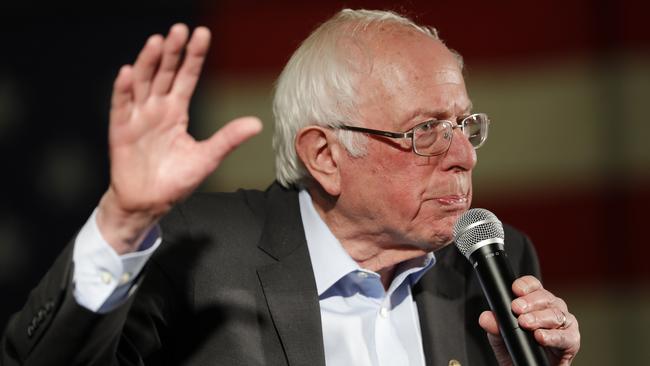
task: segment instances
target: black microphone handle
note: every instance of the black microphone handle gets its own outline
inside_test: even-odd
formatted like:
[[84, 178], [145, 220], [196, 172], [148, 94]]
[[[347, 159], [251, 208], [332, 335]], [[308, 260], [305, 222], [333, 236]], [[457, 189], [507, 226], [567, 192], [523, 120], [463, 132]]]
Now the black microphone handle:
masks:
[[514, 280], [514, 276], [505, 251], [499, 248], [498, 244], [494, 243], [480, 247], [473, 252], [469, 258], [476, 272], [485, 295], [491, 309], [495, 313], [501, 335], [515, 366], [547, 366], [548, 362], [542, 348], [535, 340], [532, 333], [520, 328], [511, 308], [511, 302], [515, 299], [511, 288]]

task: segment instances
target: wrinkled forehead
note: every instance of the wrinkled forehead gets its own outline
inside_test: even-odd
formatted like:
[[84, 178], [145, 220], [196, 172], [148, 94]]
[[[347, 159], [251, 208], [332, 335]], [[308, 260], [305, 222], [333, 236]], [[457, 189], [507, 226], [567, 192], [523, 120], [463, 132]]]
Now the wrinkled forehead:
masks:
[[358, 71], [369, 70], [374, 65], [383, 61], [393, 62], [403, 58], [416, 57], [412, 50], [428, 50], [427, 56], [432, 57], [442, 62], [448, 62], [462, 70], [463, 64], [461, 56], [448, 48], [438, 37], [406, 25], [395, 23], [375, 23], [363, 25], [357, 25], [352, 23], [344, 26], [342, 30], [342, 35], [339, 41], [339, 47], [343, 49], [350, 62], [358, 64]]
[[463, 82], [461, 64], [457, 56], [446, 47], [443, 42], [424, 33], [402, 26], [392, 26], [383, 28], [378, 26], [376, 31], [369, 32], [366, 44], [372, 68], [368, 71], [377, 75], [387, 72], [402, 73], [406, 72], [417, 73], [425, 72], [431, 77], [438, 78], [442, 81]]
[[471, 104], [466, 92], [459, 58], [453, 53], [439, 40], [416, 30], [398, 26], [384, 28], [378, 27], [362, 41], [366, 54], [360, 60], [358, 86], [359, 112], [370, 114], [374, 117], [378, 115], [383, 115], [392, 120], [395, 128], [410, 123], [409, 118], [419, 118], [414, 111], [430, 110], [437, 111], [435, 115], [421, 116], [431, 118], [447, 118], [460, 115], [469, 111]]

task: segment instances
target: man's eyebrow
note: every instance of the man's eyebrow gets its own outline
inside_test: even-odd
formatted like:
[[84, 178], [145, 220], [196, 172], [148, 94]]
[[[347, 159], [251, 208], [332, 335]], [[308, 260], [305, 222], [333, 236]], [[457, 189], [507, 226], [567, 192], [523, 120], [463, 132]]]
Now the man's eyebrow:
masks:
[[[410, 113], [404, 121], [409, 122], [416, 118], [420, 116], [433, 116], [431, 117], [439, 116], [448, 115], [449, 111], [446, 109], [417, 108], [411, 113]], [[459, 116], [465, 116], [470, 114], [473, 108], [473, 103], [470, 101], [467, 106], [464, 108]]]
[[418, 117], [423, 116], [438, 116], [443, 115], [447, 112], [443, 109], [418, 108], [409, 114], [405, 120], [403, 121], [408, 122], [409, 122]]
[[473, 105], [472, 101], [469, 101], [469, 103], [467, 107], [463, 110], [463, 114], [465, 115], [469, 115], [473, 109]]
[[473, 104], [470, 100], [465, 108], [461, 109], [459, 115], [458, 113], [457, 117], [465, 117], [469, 115], [473, 109]]

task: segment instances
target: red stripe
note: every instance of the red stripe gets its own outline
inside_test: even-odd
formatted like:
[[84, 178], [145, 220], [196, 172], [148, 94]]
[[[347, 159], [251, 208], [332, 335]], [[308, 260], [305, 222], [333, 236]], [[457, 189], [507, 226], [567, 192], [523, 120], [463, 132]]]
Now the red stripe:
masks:
[[530, 236], [537, 248], [546, 282], [563, 285], [568, 284], [650, 284], [650, 267], [647, 263], [650, 256], [650, 239], [646, 231], [649, 224], [647, 209], [650, 205], [650, 180], [629, 187], [619, 186], [598, 188], [578, 187], [572, 190], [563, 190], [553, 187], [547, 191], [529, 192], [515, 196], [506, 192], [496, 192], [487, 197], [479, 195], [474, 202], [474, 207], [485, 207], [492, 211], [503, 221], [514, 225]]
[[[470, 3], [453, 1], [411, 1], [398, 10], [411, 16], [419, 22], [436, 26], [449, 46], [456, 49], [466, 57], [470, 65], [485, 62], [511, 63], [530, 62], [579, 54], [596, 55], [622, 48], [650, 48], [650, 31], [645, 18], [650, 12], [650, 4], [641, 1], [585, 0], [567, 1], [553, 0], [533, 2], [507, 1], [475, 1]], [[314, 2], [285, 1], [263, 2], [244, 1], [222, 1], [213, 8], [203, 10], [201, 21], [214, 31], [215, 50], [210, 58], [210, 66], [214, 71], [232, 73], [265, 72], [277, 74], [299, 43], [319, 24], [344, 6], [389, 9], [396, 9], [394, 3], [384, 1]]]

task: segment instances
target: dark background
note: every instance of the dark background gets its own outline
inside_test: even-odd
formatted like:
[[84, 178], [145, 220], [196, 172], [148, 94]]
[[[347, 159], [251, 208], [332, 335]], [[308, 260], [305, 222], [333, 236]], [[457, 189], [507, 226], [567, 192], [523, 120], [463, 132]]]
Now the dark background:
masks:
[[3, 11], [0, 17], [0, 41], [3, 49], [0, 61], [0, 156], [3, 171], [1, 180], [3, 196], [0, 214], [0, 325], [3, 329], [9, 314], [19, 309], [26, 297], [63, 247], [73, 236], [97, 203], [108, 183], [107, 128], [112, 81], [121, 65], [132, 61], [147, 37], [154, 32], [165, 32], [175, 21], [193, 22], [195, 10], [189, 7], [178, 7], [153, 15], [145, 13], [144, 9], [125, 15], [66, 15], [66, 11], [50, 13], [41, 9], [27, 9], [23, 7]]

